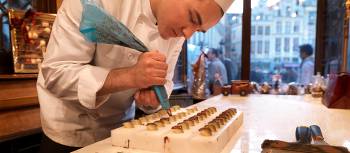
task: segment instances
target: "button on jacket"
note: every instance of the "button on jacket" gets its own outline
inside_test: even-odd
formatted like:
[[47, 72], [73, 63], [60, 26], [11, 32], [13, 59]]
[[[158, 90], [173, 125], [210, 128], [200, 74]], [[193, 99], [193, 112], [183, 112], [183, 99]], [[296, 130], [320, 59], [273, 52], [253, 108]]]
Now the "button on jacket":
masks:
[[[108, 74], [111, 69], [129, 67], [136, 64], [140, 52], [132, 49], [114, 45], [100, 44], [96, 44], [86, 41], [83, 36], [79, 31], [79, 26], [82, 14], [82, 5], [80, 0], [64, 0], [58, 12], [51, 35], [38, 78], [37, 87], [41, 111], [41, 121], [43, 130], [46, 135], [54, 141], [65, 145], [79, 147], [85, 146], [110, 136], [110, 130], [119, 126], [124, 121], [133, 118], [135, 107], [133, 95], [137, 89], [131, 89], [103, 96], [96, 96], [96, 93], [101, 89]], [[168, 67], [167, 81], [165, 86], [169, 96], [172, 90], [173, 86], [172, 80], [174, 69], [185, 38], [173, 38], [166, 40], [161, 38], [156, 25], [156, 20], [152, 12], [149, 0], [101, 0], [100, 4], [106, 11], [127, 26], [146, 46], [152, 50], [158, 50], [166, 55]], [[97, 102], [102, 102], [98, 107]]]

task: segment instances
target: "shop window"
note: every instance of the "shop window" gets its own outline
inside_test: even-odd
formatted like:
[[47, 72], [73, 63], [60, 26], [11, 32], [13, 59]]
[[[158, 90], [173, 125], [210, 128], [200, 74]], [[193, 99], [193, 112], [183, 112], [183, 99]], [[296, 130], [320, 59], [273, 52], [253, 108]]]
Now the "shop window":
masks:
[[298, 52], [299, 50], [299, 38], [293, 38], [293, 52]]
[[256, 33], [256, 29], [254, 25], [252, 25], [251, 30], [251, 35], [255, 35]]
[[258, 26], [258, 35], [263, 35], [263, 26]]
[[270, 41], [268, 40], [266, 40], [264, 46], [265, 49], [264, 52], [266, 55], [269, 55], [270, 47]]
[[276, 38], [275, 41], [275, 51], [278, 53], [282, 52], [281, 51], [281, 38]]
[[291, 25], [292, 23], [288, 21], [286, 21], [285, 26], [285, 34], [290, 34], [291, 32]]
[[293, 31], [295, 33], [299, 33], [300, 31], [300, 22], [296, 21], [294, 24]]
[[257, 44], [256, 46], [256, 41], [252, 41], [251, 44], [251, 53], [254, 55], [256, 52], [256, 48]]
[[[272, 83], [272, 75], [280, 74], [283, 78], [285, 71], [294, 71], [289, 73], [294, 73], [295, 78], [281, 79], [285, 83], [289, 83], [289, 81], [296, 81], [301, 62], [299, 55], [299, 46], [305, 44], [310, 44], [312, 47], [314, 52], [316, 22], [317, 0], [307, 0], [303, 1], [297, 0], [279, 0], [275, 1], [257, 0], [252, 0], [251, 3], [252, 16], [270, 16], [271, 20], [251, 20], [251, 24], [256, 27], [269, 25], [274, 30], [270, 35], [266, 29], [264, 35], [251, 35], [251, 43], [253, 48], [253, 42], [257, 42], [257, 52], [259, 53], [259, 40], [263, 39], [264, 53], [257, 56], [252, 47], [251, 49], [250, 78], [251, 80], [259, 83], [268, 82]], [[308, 24], [301, 24], [303, 23], [310, 23]]]
[[258, 43], [258, 50], [257, 50], [259, 55], [261, 55], [263, 51], [263, 41], [259, 40]]
[[276, 32], [277, 34], [281, 34], [282, 32], [282, 22], [278, 21], [277, 23], [276, 21]]
[[265, 35], [270, 35], [271, 31], [271, 30], [270, 26], [266, 26], [265, 29]]
[[290, 40], [287, 36], [285, 39], [284, 37], [284, 52], [289, 53], [290, 51]]

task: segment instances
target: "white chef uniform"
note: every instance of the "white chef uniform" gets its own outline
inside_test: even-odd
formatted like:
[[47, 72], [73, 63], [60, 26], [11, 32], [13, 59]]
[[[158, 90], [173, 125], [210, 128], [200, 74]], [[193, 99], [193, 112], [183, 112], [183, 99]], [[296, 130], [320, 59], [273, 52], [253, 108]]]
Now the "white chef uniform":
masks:
[[[123, 47], [103, 44], [96, 45], [85, 40], [79, 30], [82, 12], [82, 6], [80, 0], [64, 0], [58, 12], [53, 28], [37, 83], [37, 87], [41, 111], [41, 122], [44, 133], [55, 142], [65, 145], [77, 147], [85, 146], [110, 136], [110, 130], [117, 127], [124, 121], [133, 118], [135, 109], [133, 101], [133, 95], [137, 89], [127, 90], [100, 97], [96, 96], [97, 91], [102, 88], [107, 75], [112, 68], [118, 68], [129, 67], [136, 64], [140, 52]], [[149, 48], [153, 50], [158, 50], [166, 55], [168, 67], [167, 81], [165, 86], [169, 96], [172, 90], [173, 86], [172, 80], [174, 69], [185, 38], [173, 38], [166, 40], [161, 38], [156, 25], [156, 20], [152, 12], [149, 0], [101, 0], [101, 5], [105, 10], [123, 23]], [[96, 102], [101, 102], [101, 105], [97, 106]]]

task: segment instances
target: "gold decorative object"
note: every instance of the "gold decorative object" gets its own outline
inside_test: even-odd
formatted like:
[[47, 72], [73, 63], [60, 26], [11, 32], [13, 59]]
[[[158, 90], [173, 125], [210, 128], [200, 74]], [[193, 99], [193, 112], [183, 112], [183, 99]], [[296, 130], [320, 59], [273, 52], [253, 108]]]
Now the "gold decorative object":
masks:
[[50, 35], [52, 27], [53, 22], [56, 16], [55, 14], [42, 13], [30, 11], [24, 12], [26, 11], [15, 10], [9, 9], [9, 16], [11, 32], [11, 46], [13, 55], [14, 71], [16, 73], [38, 73], [41, 63], [43, 59], [43, 54], [46, 50], [46, 48]]

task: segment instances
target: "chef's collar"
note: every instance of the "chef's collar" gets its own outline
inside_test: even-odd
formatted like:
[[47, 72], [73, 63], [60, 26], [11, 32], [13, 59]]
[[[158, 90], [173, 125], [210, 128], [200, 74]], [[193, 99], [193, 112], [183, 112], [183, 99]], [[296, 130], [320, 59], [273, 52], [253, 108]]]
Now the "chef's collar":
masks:
[[143, 7], [142, 12], [143, 14], [150, 19], [152, 23], [154, 23], [155, 26], [157, 23], [156, 17], [154, 15], [152, 11], [151, 4], [150, 5], [150, 0], [141, 0], [142, 4], [142, 9]]

